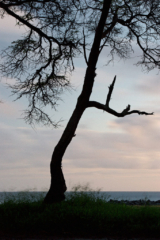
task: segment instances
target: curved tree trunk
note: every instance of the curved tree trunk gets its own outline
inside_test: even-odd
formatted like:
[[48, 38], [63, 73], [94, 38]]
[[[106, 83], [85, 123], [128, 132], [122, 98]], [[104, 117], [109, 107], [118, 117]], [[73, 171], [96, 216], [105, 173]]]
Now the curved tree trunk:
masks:
[[65, 199], [64, 193], [67, 189], [61, 166], [62, 160], [64, 154], [66, 149], [74, 136], [77, 126], [84, 111], [87, 107], [92, 90], [94, 82], [96, 66], [98, 60], [99, 54], [99, 49], [102, 36], [104, 27], [108, 14], [110, 6], [112, 0], [104, 0], [102, 12], [98, 26], [96, 31], [95, 36], [89, 57], [88, 62], [88, 66], [87, 68], [82, 91], [78, 99], [77, 104], [73, 113], [57, 145], [54, 150], [52, 157], [50, 166], [51, 178], [51, 183], [50, 188], [44, 200], [44, 203], [50, 203], [57, 202], [61, 201]]
[[82, 114], [84, 110], [80, 112], [81, 111], [77, 111], [77, 108], [76, 108], [61, 138], [59, 142], [55, 148], [53, 153], [50, 165], [51, 179], [51, 183], [50, 188], [44, 200], [44, 203], [50, 203], [57, 202], [61, 201], [65, 199], [65, 197], [64, 193], [67, 189], [61, 166], [62, 164], [62, 158], [64, 154], [67, 147], [71, 141], [74, 136], [75, 131]]

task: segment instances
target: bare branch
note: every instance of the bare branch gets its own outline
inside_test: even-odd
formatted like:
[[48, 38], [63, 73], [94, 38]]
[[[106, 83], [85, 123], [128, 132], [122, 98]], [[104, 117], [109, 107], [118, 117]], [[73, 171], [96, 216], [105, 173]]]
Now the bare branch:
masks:
[[[22, 5], [26, 3], [28, 3], [28, 4], [32, 2], [29, 0], [24, 0], [22, 1], [12, 1], [11, 3], [5, 4], [7, 7], [18, 6]], [[33, 0], [31, 1], [37, 3], [41, 3], [45, 4], [46, 2], [50, 2], [50, 0], [41, 1], [35, 0]]]
[[110, 27], [109, 27], [103, 32], [102, 39], [107, 37], [108, 33], [109, 35], [110, 33], [115, 26], [117, 22], [117, 17], [118, 7], [113, 17], [112, 23]]
[[119, 113], [112, 109], [108, 107], [106, 107], [106, 105], [100, 103], [95, 101], [89, 101], [88, 105], [86, 106], [89, 107], [94, 107], [98, 109], [100, 109], [109, 113], [117, 117], [126, 117], [124, 116], [129, 115], [135, 113], [136, 113], [140, 115], [152, 115], [155, 113], [151, 112], [153, 113], [148, 113], [143, 111], [135, 110], [125, 112], [127, 113], [123, 112], [126, 110], [124, 110], [120, 113]]
[[16, 19], [18, 20], [25, 25], [37, 33], [41, 36], [45, 38], [49, 41], [53, 40], [53, 41], [59, 45], [60, 43], [55, 38], [48, 36], [38, 28], [31, 24], [27, 21], [23, 19], [23, 18], [16, 14], [7, 7], [6, 4], [2, 3], [0, 3], [0, 8], [3, 8], [8, 14], [12, 16]]
[[86, 44], [85, 40], [84, 27], [83, 29], [83, 33], [84, 41], [83, 45], [84, 57], [87, 65], [88, 67], [88, 62], [86, 54]]
[[106, 101], [106, 106], [109, 107], [109, 103], [111, 98], [111, 96], [114, 86], [116, 80], [116, 76], [115, 76], [113, 81], [111, 85], [109, 86], [109, 90]]
[[127, 106], [123, 111], [119, 113], [120, 112], [117, 112], [109, 107], [109, 103], [111, 98], [111, 96], [114, 86], [116, 80], [116, 76], [115, 76], [113, 81], [109, 88], [109, 91], [107, 97], [106, 103], [105, 105], [95, 101], [89, 101], [88, 105], [86, 106], [89, 107], [94, 107], [98, 109], [100, 109], [109, 113], [115, 116], [119, 117], [123, 117], [127, 115], [129, 115], [135, 113], [139, 114], [140, 115], [152, 115], [155, 113], [151, 112], [153, 113], [148, 113], [143, 111], [135, 110], [130, 111], [130, 105]]
[[[17, 20], [20, 26], [23, 25], [27, 26], [27, 31], [23, 38], [17, 41], [12, 42], [11, 46], [4, 50], [1, 55], [4, 60], [4, 63], [0, 64], [0, 72], [7, 77], [16, 78], [16, 85], [7, 84], [11, 90], [13, 95], [18, 95], [17, 100], [25, 96], [29, 101], [29, 110], [24, 112], [25, 114], [25, 121], [33, 125], [33, 121], [51, 125], [55, 127], [57, 126], [44, 111], [46, 106], [49, 105], [55, 110], [59, 100], [61, 100], [60, 96], [66, 89], [70, 90], [71, 86], [69, 80], [69, 73], [74, 70], [74, 63], [73, 58], [81, 53], [79, 43], [82, 36], [80, 34], [82, 27], [81, 21], [77, 22], [77, 17], [79, 20], [79, 12], [68, 1], [64, 4], [60, 4], [58, 0], [52, 1], [17, 1], [0, 1], [0, 11], [2, 9]], [[30, 18], [26, 18], [27, 14]], [[78, 31], [76, 26], [79, 26]]]
[[58, 128], [60, 125], [58, 124], [62, 121], [61, 120], [57, 122], [52, 121], [52, 120], [49, 116], [48, 114], [47, 114], [39, 108], [35, 106], [33, 107], [31, 107], [33, 108], [29, 110], [25, 110], [23, 113], [24, 117], [22, 118], [24, 119], [26, 123], [31, 124], [29, 125], [34, 126], [34, 122], [38, 124], [39, 123], [41, 122], [42, 123], [46, 126], [48, 125], [49, 127], [50, 125], [54, 127], [54, 128]]

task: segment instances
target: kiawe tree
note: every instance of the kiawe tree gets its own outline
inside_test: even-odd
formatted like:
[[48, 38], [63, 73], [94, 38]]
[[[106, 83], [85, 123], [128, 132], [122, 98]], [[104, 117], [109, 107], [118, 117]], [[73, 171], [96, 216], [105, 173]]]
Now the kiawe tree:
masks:
[[41, 122], [46, 125], [50, 124], [57, 128], [57, 123], [54, 122], [44, 110], [44, 107], [50, 104], [53, 109], [56, 108], [57, 102], [60, 98], [60, 95], [65, 89], [70, 87], [70, 82], [67, 73], [74, 71], [74, 59], [81, 54], [83, 55], [86, 63], [86, 70], [82, 90], [78, 98], [74, 110], [62, 135], [53, 152], [50, 165], [51, 181], [50, 188], [44, 200], [45, 203], [51, 203], [65, 199], [64, 193], [67, 189], [61, 166], [63, 156], [67, 148], [75, 134], [77, 127], [82, 115], [87, 108], [94, 107], [118, 117], [124, 117], [133, 113], [148, 115], [154, 114], [136, 110], [130, 110], [130, 105], [120, 112], [115, 111], [109, 105], [116, 78], [116, 75], [110, 86], [104, 104], [94, 101], [90, 101], [90, 99], [96, 75], [96, 66], [101, 53], [104, 48], [108, 48], [110, 55], [109, 61], [114, 60], [114, 56], [117, 55], [123, 59], [129, 58], [133, 52], [132, 45], [136, 43], [142, 51], [141, 59], [137, 64], [145, 67], [148, 71], [154, 68], [160, 68], [160, 47], [159, 43], [160, 31], [160, 0], [68, 0], [36, 0], [32, 1], [22, 0], [12, 1], [2, 0], [0, 3], [0, 14], [2, 18], [9, 15], [16, 19], [19, 26], [25, 26], [26, 31], [24, 37], [14, 42], [7, 49], [2, 52], [2, 58], [3, 62], [0, 66], [1, 76], [12, 77], [16, 79], [16, 85], [10, 85], [13, 94], [18, 94], [17, 100], [24, 96], [28, 97], [29, 103], [28, 110], [25, 111], [25, 121], [30, 124]]

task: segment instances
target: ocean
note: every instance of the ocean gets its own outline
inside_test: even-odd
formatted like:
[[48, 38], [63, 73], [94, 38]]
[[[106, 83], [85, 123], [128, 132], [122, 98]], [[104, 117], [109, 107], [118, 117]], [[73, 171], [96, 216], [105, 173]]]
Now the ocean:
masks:
[[[109, 202], [110, 199], [117, 200], [130, 200], [128, 201], [135, 200], [147, 200], [155, 201], [160, 200], [160, 192], [144, 192], [138, 191], [140, 192], [118, 191], [102, 191], [98, 193], [96, 191], [92, 193], [97, 197], [102, 198]], [[33, 201], [37, 200], [41, 197], [44, 197], [46, 194], [46, 192], [0, 192], [0, 204], [4, 202], [5, 199], [28, 199], [31, 201]], [[65, 192], [66, 198], [69, 197], [72, 192]], [[92, 192], [87, 192], [88, 194]]]

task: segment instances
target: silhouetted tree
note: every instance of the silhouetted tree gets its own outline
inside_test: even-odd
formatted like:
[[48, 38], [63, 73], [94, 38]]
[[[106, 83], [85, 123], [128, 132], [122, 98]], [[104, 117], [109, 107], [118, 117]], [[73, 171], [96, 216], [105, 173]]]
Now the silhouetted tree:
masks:
[[[78, 55], [83, 54], [87, 66], [82, 91], [77, 100], [76, 106], [60, 139], [54, 150], [50, 164], [51, 180], [50, 188], [44, 200], [45, 203], [52, 203], [56, 201], [60, 201], [65, 198], [64, 193], [67, 189], [61, 167], [62, 159], [66, 149], [75, 135], [75, 132], [81, 117], [85, 110], [90, 107], [95, 107], [118, 117], [123, 117], [133, 113], [149, 115], [154, 114], [136, 110], [130, 110], [130, 104], [122, 112], [117, 112], [109, 106], [110, 101], [116, 78], [116, 76], [109, 88], [106, 101], [104, 104], [94, 101], [90, 101], [90, 99], [96, 74], [96, 65], [101, 52], [106, 46], [110, 51], [110, 56], [109, 61], [113, 61], [116, 54], [123, 59], [129, 58], [132, 51], [132, 44], [136, 42], [142, 51], [142, 55], [141, 60], [137, 64], [145, 67], [148, 71], [152, 69], [160, 66], [160, 48], [159, 44], [160, 28], [160, 2], [156, 0], [69, 0], [65, 1], [61, 0], [54, 0], [50, 1], [44, 0], [25, 1], [27, 0], [8, 1], [2, 0], [0, 3], [0, 14], [2, 18], [7, 14], [16, 19], [18, 25], [26, 26], [27, 30], [23, 38], [12, 43], [10, 47], [3, 51], [4, 63], [0, 65], [0, 70], [3, 76], [8, 76], [16, 78], [17, 82], [14, 86], [10, 84], [13, 94], [18, 94], [17, 100], [24, 96], [29, 97], [29, 108], [25, 113], [24, 119], [30, 124], [34, 122], [41, 122], [45, 124], [52, 124], [55, 128], [58, 124], [53, 122], [51, 118], [44, 112], [42, 107], [50, 104], [54, 109], [61, 93], [67, 88], [71, 86], [66, 73], [74, 70], [74, 58]], [[89, 52], [89, 56], [87, 58], [86, 47]], [[25, 81], [21, 78], [25, 75]]]

